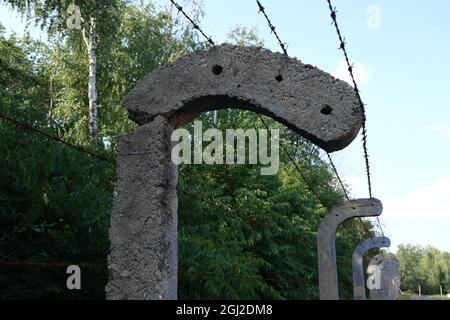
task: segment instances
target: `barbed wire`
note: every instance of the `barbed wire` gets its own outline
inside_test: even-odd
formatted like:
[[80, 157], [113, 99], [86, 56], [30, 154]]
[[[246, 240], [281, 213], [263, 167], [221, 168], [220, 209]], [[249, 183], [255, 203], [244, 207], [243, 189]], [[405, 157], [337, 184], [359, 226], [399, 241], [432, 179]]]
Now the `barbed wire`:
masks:
[[[115, 164], [116, 162], [103, 156], [90, 151], [80, 146], [72, 144], [57, 137], [55, 137], [34, 127], [30, 124], [19, 121], [0, 114], [0, 117], [11, 122], [17, 126], [27, 130], [44, 136], [47, 138], [70, 147], [80, 152], [88, 154], [100, 160]], [[369, 192], [371, 196], [370, 173], [367, 152], [367, 141], [365, 123], [365, 110], [360, 97], [350, 64], [345, 48], [345, 43], [343, 40], [336, 22], [335, 21], [336, 28], [341, 42], [341, 47], [344, 51], [351, 75], [355, 86], [355, 90], [362, 105], [363, 117], [363, 135], [366, 160], [366, 165], [368, 174], [369, 188]], [[314, 188], [293, 157], [288, 151], [282, 142], [281, 145], [282, 149], [288, 157], [306, 184], [309, 190], [319, 201], [324, 207], [329, 209], [325, 202]], [[286, 44], [282, 42], [273, 24], [267, 14], [264, 7], [259, 0], [256, 0], [260, 12], [262, 12], [268, 23], [269, 27], [274, 34], [285, 55], [288, 55]], [[215, 44], [211, 37], [207, 36], [196, 22], [184, 11], [182, 6], [172, 0], [170, 0], [179, 12], [183, 14], [188, 21], [192, 24], [194, 28], [200, 32], [210, 44], [215, 45]], [[334, 172], [347, 200], [349, 200], [348, 193], [340, 177], [336, 167], [329, 153], [327, 151], [328, 159], [330, 160], [331, 166]], [[269, 129], [268, 125], [260, 115], [258, 115], [261, 120], [268, 130]], [[336, 21], [336, 12], [332, 10], [334, 19]], [[366, 226], [363, 222], [363, 224], [367, 232], [368, 230]], [[330, 5], [330, 9], [332, 4], [328, 1]]]
[[265, 8], [261, 3], [259, 0], [256, 0], [259, 9], [259, 13], [262, 13], [264, 16], [270, 28], [272, 33], [274, 33], [275, 36], [278, 41], [279, 44], [282, 49], [283, 53], [287, 56], [288, 55], [287, 50], [287, 44], [282, 42], [276, 30], [276, 28], [272, 23], [265, 10]]
[[[264, 15], [272, 32], [273, 32], [277, 39], [285, 55], [288, 56], [287, 48], [285, 46], [277, 32], [275, 31], [275, 27], [272, 23], [266, 12], [264, 7], [259, 0], [256, 0], [259, 9]], [[330, 162], [333, 170], [340, 184], [346, 198], [348, 200], [350, 199], [348, 195], [348, 193], [345, 187], [334, 163], [330, 155], [327, 151], [327, 155]], [[315, 150], [317, 150], [317, 147], [314, 147]]]
[[[367, 128], [366, 121], [367, 121], [365, 105], [362, 100], [358, 86], [355, 79], [354, 72], [354, 65], [350, 61], [349, 56], [347, 52], [346, 46], [347, 44], [344, 37], [343, 37], [337, 21], [337, 8], [332, 6], [331, 0], [327, 0], [328, 6], [330, 11], [330, 15], [332, 19], [332, 23], [335, 27], [340, 43], [339, 50], [342, 50], [347, 64], [349, 73], [352, 81], [354, 90], [358, 99], [358, 101], [362, 117], [362, 137], [364, 157], [365, 162], [367, 179], [369, 195], [371, 199], [373, 198], [372, 191], [370, 164], [367, 143]], [[384, 231], [379, 217], [376, 217], [377, 224], [383, 237], [384, 237]]]
[[105, 156], [95, 153], [84, 148], [78, 145], [73, 144], [62, 139], [58, 137], [54, 136], [39, 129], [29, 123], [12, 118], [0, 113], [0, 118], [7, 121], [11, 123], [17, 127], [45, 137], [46, 138], [58, 143], [60, 143], [78, 151], [79, 152], [87, 154], [98, 159], [115, 165], [116, 163], [115, 161], [110, 159]]
[[171, 3], [175, 6], [179, 13], [183, 14], [186, 19], [193, 25], [193, 28], [200, 32], [203, 37], [207, 40], [207, 42], [214, 46], [215, 46], [215, 44], [211, 37], [207, 36], [206, 34], [196, 22], [184, 11], [182, 6], [181, 6], [176, 2], [174, 0], [170, 0]]
[[346, 48], [346, 44], [345, 39], [342, 35], [337, 21], [337, 9], [331, 5], [331, 0], [327, 0], [329, 8], [331, 13], [330, 15], [333, 21], [340, 43], [339, 50], [343, 51], [344, 55], [353, 84], [353, 87], [357, 97], [362, 117], [362, 134], [363, 148], [366, 168], [367, 178], [369, 193], [370, 198], [372, 198], [372, 190], [370, 170], [370, 165], [368, 152], [367, 141], [366, 113], [365, 106], [360, 95], [360, 91], [356, 82], [354, 75], [354, 65], [350, 61]]
[[[281, 145], [282, 148], [296, 168], [307, 185], [309, 190], [317, 197], [319, 201], [325, 208], [330, 209], [321, 198], [312, 186], [312, 185], [300, 169], [295, 160], [287, 151], [282, 143]], [[259, 0], [256, 0], [259, 10], [258, 11], [263, 13], [268, 23], [269, 27], [274, 34], [278, 41], [285, 55], [288, 56], [288, 53], [285, 45], [276, 31], [275, 27], [272, 23], [266, 12], [264, 7]], [[329, 152], [326, 152], [333, 171], [341, 187], [345, 197], [349, 202], [350, 198], [349, 195], [336, 167]], [[362, 224], [365, 231], [370, 236], [370, 231], [364, 222], [362, 218], [359, 218], [360, 223]], [[263, 118], [259, 115], [258, 115], [260, 119], [264, 122]], [[318, 147], [314, 147], [316, 151]]]
[[[312, 186], [312, 185], [301, 170], [296, 162], [284, 146], [285, 145], [281, 144], [283, 150], [292, 162], [306, 184], [311, 193], [315, 195], [319, 201], [324, 207], [329, 209], [325, 202], [321, 198]], [[259, 0], [257, 0], [257, 4], [260, 10], [264, 15], [268, 23], [271, 30], [275, 35], [285, 55], [288, 55], [287, 51], [286, 46], [281, 40], [276, 31], [276, 27], [274, 26], [266, 13], [264, 8]], [[198, 24], [197, 24], [184, 12], [182, 7], [178, 5], [174, 0], [170, 0], [174, 6], [178, 9], [179, 12], [183, 13], [188, 20], [193, 25], [195, 29], [199, 30], [208, 41], [212, 44], [215, 42], [203, 32]], [[258, 114], [259, 118], [269, 131], [269, 128], [262, 117]]]

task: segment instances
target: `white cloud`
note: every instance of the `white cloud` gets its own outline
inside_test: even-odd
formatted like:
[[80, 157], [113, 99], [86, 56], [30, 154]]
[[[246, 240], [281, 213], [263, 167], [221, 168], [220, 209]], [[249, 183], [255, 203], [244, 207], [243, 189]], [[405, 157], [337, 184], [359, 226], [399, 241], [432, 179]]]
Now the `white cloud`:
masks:
[[450, 125], [448, 120], [443, 120], [432, 125], [431, 127], [431, 131], [437, 133], [442, 137], [445, 139], [449, 139], [450, 141]]
[[[369, 79], [370, 75], [370, 69], [363, 63], [359, 62], [354, 64], [353, 69], [353, 73], [356, 81], [358, 85], [362, 84], [362, 85], [367, 83]], [[334, 77], [342, 80], [348, 83], [353, 86], [353, 85], [348, 69], [348, 64], [344, 61], [340, 61], [336, 69], [332, 74]]]
[[430, 185], [410, 193], [404, 196], [386, 203], [383, 216], [409, 217], [413, 218], [421, 218], [425, 221], [428, 219], [443, 219], [450, 222], [450, 177], [444, 177], [437, 180]]
[[384, 207], [382, 217], [386, 223], [388, 234], [391, 239], [393, 249], [402, 243], [417, 244], [423, 246], [431, 245], [441, 250], [450, 252], [450, 234], [448, 231], [450, 228], [450, 176], [438, 179], [429, 185], [393, 200], [383, 202]]

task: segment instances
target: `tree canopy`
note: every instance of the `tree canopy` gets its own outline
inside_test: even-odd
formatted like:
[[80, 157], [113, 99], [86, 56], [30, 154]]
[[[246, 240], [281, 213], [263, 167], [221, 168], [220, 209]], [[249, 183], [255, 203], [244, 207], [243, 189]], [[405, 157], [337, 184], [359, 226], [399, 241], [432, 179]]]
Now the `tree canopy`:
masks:
[[[344, 196], [330, 168], [312, 144], [273, 120], [266, 117], [268, 125], [281, 129], [281, 139], [319, 195], [322, 202], [311, 192], [288, 156], [281, 152], [279, 173], [273, 176], [261, 176], [256, 165], [217, 166], [199, 165], [181, 165], [179, 169], [179, 298], [191, 299], [318, 299], [316, 236], [319, 224], [329, 207], [344, 201]], [[114, 160], [118, 137], [132, 131], [136, 125], [129, 120], [121, 103], [126, 94], [148, 73], [191, 51], [205, 47], [192, 28], [153, 3], [146, 4], [128, 1], [74, 1], [80, 6], [83, 17], [94, 13], [98, 20], [97, 65], [98, 125], [99, 144], [90, 145], [88, 125], [88, 59], [81, 34], [64, 28], [68, 5], [73, 1], [11, 1], [5, 2], [42, 24], [49, 34], [48, 42], [42, 43], [27, 35], [22, 38], [0, 32], [0, 102], [2, 115], [28, 123], [53, 136]], [[109, 249], [108, 231], [115, 177], [114, 166], [2, 119], [0, 125], [0, 297], [4, 299], [29, 298], [103, 299], [108, 274], [106, 259]], [[341, 294], [344, 299], [352, 297], [351, 254], [356, 245], [363, 239], [373, 235], [373, 225], [365, 221], [369, 236], [360, 221], [350, 221], [338, 230], [337, 253]], [[200, 115], [204, 128], [264, 128], [259, 117], [254, 113], [233, 109], [225, 109]], [[255, 30], [239, 26], [231, 32], [230, 40], [241, 45], [263, 45]], [[83, 272], [82, 291], [67, 290], [65, 269], [68, 263], [81, 265]], [[201, 7], [193, 10], [200, 19]], [[185, 129], [193, 130], [191, 123]]]

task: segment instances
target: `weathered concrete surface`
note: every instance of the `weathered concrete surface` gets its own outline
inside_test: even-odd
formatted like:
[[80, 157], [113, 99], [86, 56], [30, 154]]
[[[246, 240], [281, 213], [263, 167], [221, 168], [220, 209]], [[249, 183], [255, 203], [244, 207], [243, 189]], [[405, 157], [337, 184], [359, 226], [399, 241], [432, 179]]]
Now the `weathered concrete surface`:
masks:
[[177, 127], [192, 120], [202, 112], [222, 108], [240, 108], [250, 110], [271, 116], [329, 152], [340, 150], [352, 142], [360, 129], [362, 119], [357, 98], [351, 86], [312, 66], [306, 65], [295, 59], [260, 48], [235, 46], [226, 44], [212, 48], [208, 51], [201, 51], [188, 55], [165, 67], [152, 73], [140, 82], [124, 102], [125, 107], [129, 110], [130, 118], [139, 124], [144, 124], [160, 114], [169, 120]]
[[390, 253], [382, 253], [375, 256], [371, 259], [369, 263], [368, 270], [373, 266], [378, 266], [380, 271], [380, 289], [373, 289], [369, 290], [371, 300], [395, 300], [398, 293], [400, 289], [400, 279], [399, 266], [394, 254]]
[[332, 208], [323, 220], [320, 226], [317, 241], [319, 273], [319, 278], [320, 300], [339, 300], [336, 254], [336, 231], [343, 222], [356, 217], [368, 217], [379, 216], [382, 212], [382, 205], [380, 201], [376, 199], [360, 199], [347, 202]]
[[376, 248], [389, 247], [391, 243], [389, 238], [385, 237], [374, 237], [376, 238], [367, 239], [361, 242], [355, 249], [352, 256], [353, 285], [354, 293], [354, 300], [366, 300], [365, 286], [365, 282], [363, 266], [363, 256], [368, 250]]
[[177, 176], [177, 169], [171, 160], [171, 145], [170, 138], [173, 128], [163, 117], [157, 117], [151, 123], [141, 126], [134, 132], [120, 139], [118, 154], [117, 181], [109, 235], [111, 242], [111, 250], [108, 260], [110, 275], [106, 289], [107, 299], [176, 299], [177, 285], [177, 198], [176, 194]]
[[400, 277], [399, 266], [397, 260], [386, 260], [381, 265], [381, 269], [383, 293], [380, 299], [387, 300], [395, 300], [400, 290], [401, 281]]
[[[141, 125], [136, 131], [122, 138], [119, 144], [117, 179], [110, 231], [111, 251], [108, 260], [110, 279], [106, 288], [108, 299], [175, 299], [177, 287], [177, 199], [176, 195], [177, 171], [170, 158], [170, 136], [174, 129], [192, 120], [202, 112], [220, 108], [239, 108], [251, 110], [273, 117], [329, 152], [342, 149], [354, 139], [361, 127], [362, 117], [354, 91], [349, 85], [320, 70], [283, 55], [256, 48], [222, 45], [206, 51], [197, 52], [187, 56], [166, 67], [152, 73], [140, 82], [124, 102], [131, 119]], [[378, 215], [381, 211], [381, 203], [377, 200], [354, 201], [343, 211], [338, 207], [332, 212], [349, 217]], [[324, 245], [327, 249], [326, 254], [334, 250], [335, 224], [332, 235], [323, 232]], [[329, 269], [335, 273], [335, 252], [334, 263]]]

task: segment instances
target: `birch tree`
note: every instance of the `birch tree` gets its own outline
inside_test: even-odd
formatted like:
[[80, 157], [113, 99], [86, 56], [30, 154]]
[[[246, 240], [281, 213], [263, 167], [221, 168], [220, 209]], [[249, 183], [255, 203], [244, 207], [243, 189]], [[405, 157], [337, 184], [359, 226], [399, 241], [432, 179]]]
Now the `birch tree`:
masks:
[[[99, 34], [107, 38], [113, 36], [115, 31], [119, 25], [119, 16], [127, 1], [122, 0], [106, 1], [107, 0], [97, 1], [45, 0], [46, 1], [34, 0], [4, 0], [3, 2], [8, 3], [14, 8], [29, 18], [36, 18], [36, 23], [40, 23], [42, 28], [46, 28], [50, 35], [59, 34], [66, 38], [68, 38], [75, 33], [81, 33], [86, 49], [86, 55], [88, 62], [88, 81], [87, 86], [88, 108], [88, 128], [90, 140], [92, 144], [98, 144], [98, 116], [97, 69], [97, 42]], [[52, 115], [53, 103], [49, 108], [49, 115]]]
[[82, 31], [83, 39], [86, 45], [88, 55], [89, 67], [88, 90], [89, 112], [89, 131], [92, 144], [97, 144], [97, 83], [96, 79], [97, 73], [97, 65], [96, 42], [96, 21], [95, 17], [90, 17], [90, 24], [88, 34], [86, 34], [86, 28], [83, 28]]

